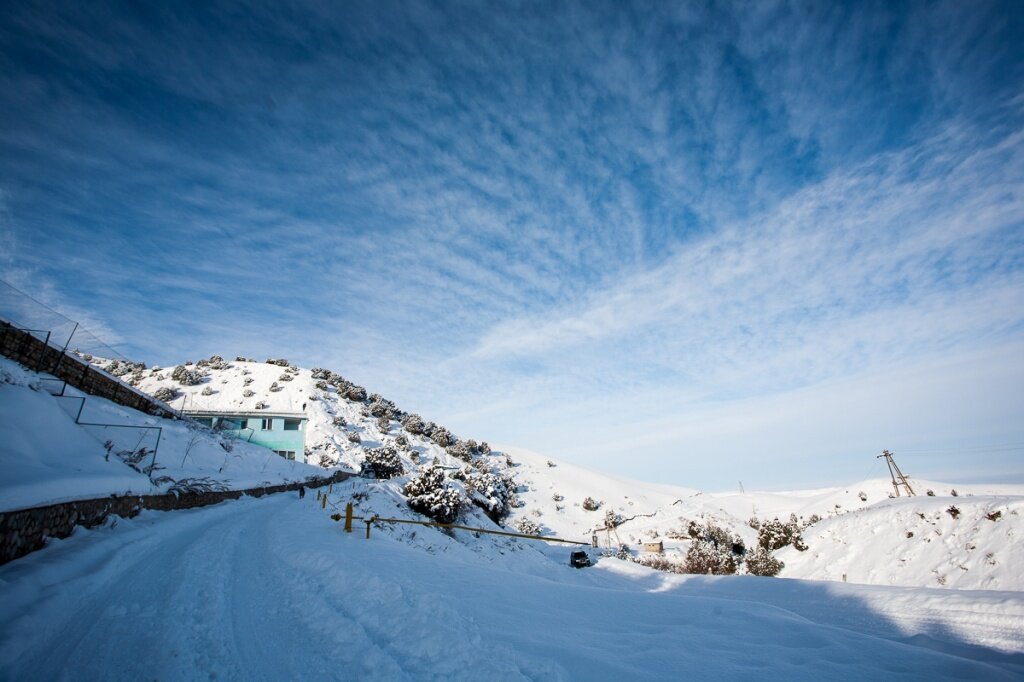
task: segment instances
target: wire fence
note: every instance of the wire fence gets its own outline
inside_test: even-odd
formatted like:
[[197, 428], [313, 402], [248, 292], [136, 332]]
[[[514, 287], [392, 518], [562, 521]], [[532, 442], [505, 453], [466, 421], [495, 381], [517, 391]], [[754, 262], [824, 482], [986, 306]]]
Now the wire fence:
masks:
[[71, 319], [0, 278], [0, 316], [16, 326], [29, 332], [53, 346], [95, 356], [112, 359], [129, 360], [108, 343], [76, 321]]

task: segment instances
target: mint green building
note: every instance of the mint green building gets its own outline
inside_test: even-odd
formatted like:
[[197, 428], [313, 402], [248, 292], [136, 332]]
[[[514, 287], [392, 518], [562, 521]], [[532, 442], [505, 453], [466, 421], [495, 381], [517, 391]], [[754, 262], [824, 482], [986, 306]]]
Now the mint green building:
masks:
[[268, 448], [286, 459], [305, 462], [305, 433], [308, 420], [304, 413], [269, 412], [265, 410], [253, 411], [232, 411], [186, 410], [184, 414], [197, 422], [224, 432], [238, 439]]

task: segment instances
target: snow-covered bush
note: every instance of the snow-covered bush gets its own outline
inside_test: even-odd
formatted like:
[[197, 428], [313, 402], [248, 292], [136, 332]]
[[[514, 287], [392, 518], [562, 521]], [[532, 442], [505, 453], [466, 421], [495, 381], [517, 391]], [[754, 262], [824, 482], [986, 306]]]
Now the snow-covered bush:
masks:
[[401, 421], [402, 427], [409, 433], [415, 435], [424, 434], [425, 424], [422, 418], [416, 414], [411, 413], [404, 416]]
[[349, 442], [357, 444], [361, 443], [361, 439], [358, 433], [353, 431], [348, 433], [347, 438]]
[[388, 479], [402, 475], [406, 472], [397, 451], [393, 447], [386, 446], [382, 447], [367, 449], [365, 453], [364, 472], [372, 473], [376, 479]]
[[371, 403], [369, 409], [371, 415], [378, 418], [385, 417], [389, 419], [397, 413], [397, 409], [394, 403], [383, 398], [379, 394], [374, 394], [370, 397]]
[[464, 483], [471, 502], [482, 509], [492, 520], [499, 524], [510, 512], [510, 505], [513, 495], [514, 485], [510, 487], [509, 480], [492, 473], [482, 473], [468, 467], [459, 472]]
[[458, 441], [446, 447], [446, 451], [449, 455], [467, 462], [472, 461], [472, 450], [466, 441]]
[[355, 402], [361, 402], [365, 400], [367, 396], [366, 389], [360, 386], [350, 385], [344, 395], [349, 400]]
[[707, 540], [693, 540], [687, 553], [684, 572], [698, 574], [727, 575], [735, 573], [737, 568], [736, 556], [730, 551]]
[[430, 438], [438, 445], [444, 449], [454, 442], [454, 436], [445, 428], [437, 425], [430, 434]]
[[294, 376], [290, 373], [287, 372], [283, 373], [279, 376], [278, 381], [282, 381], [286, 382], [288, 381], [292, 381], [293, 377]]
[[746, 555], [745, 560], [746, 572], [751, 575], [773, 577], [777, 576], [785, 564], [773, 556], [772, 553], [762, 547], [758, 546], [754, 551]]
[[387, 416], [382, 416], [377, 419], [376, 424], [379, 430], [383, 434], [389, 433], [391, 427], [391, 423]]
[[209, 396], [214, 394], [214, 391], [211, 386], [206, 386], [201, 393], [204, 396]]
[[514, 522], [513, 527], [519, 532], [526, 535], [530, 535], [539, 536], [541, 531], [539, 524], [526, 517], [521, 517]]
[[685, 565], [659, 554], [643, 554], [634, 558], [629, 553], [627, 547], [623, 545], [620, 548], [616, 556], [623, 559], [630, 560], [636, 563], [657, 570], [674, 573], [685, 573], [689, 572]]
[[249, 389], [245, 389], [243, 392], [243, 397], [252, 397], [256, 395], [254, 390]]
[[787, 523], [775, 518], [770, 521], [762, 521], [758, 529], [758, 545], [770, 552], [792, 544], [798, 551], [805, 551], [807, 547], [802, 538], [802, 529], [794, 514]]
[[462, 504], [462, 498], [458, 490], [447, 485], [443, 469], [439, 467], [433, 467], [423, 472], [419, 477], [410, 481], [403, 487], [402, 492], [408, 499], [408, 507], [441, 523], [453, 523], [458, 517]]
[[269, 404], [264, 401], [258, 401], [254, 407], [257, 410], [267, 409], [269, 408]]
[[599, 509], [601, 503], [588, 496], [583, 500], [582, 505], [583, 509], [587, 511], [595, 511]]
[[179, 365], [171, 372], [171, 378], [183, 385], [196, 385], [202, 382], [204, 374], [199, 370], [189, 370], [183, 365]]
[[332, 420], [332, 424], [336, 427], [341, 428], [345, 427], [347, 423], [345, 419], [341, 416], [335, 416]]
[[177, 398], [180, 394], [177, 389], [170, 387], [160, 387], [152, 394], [154, 398], [165, 403], [169, 403]]
[[277, 381], [273, 382], [269, 388], [269, 392], [278, 392], [282, 390], [282, 387], [278, 385]]
[[265, 361], [267, 365], [268, 364], [276, 365], [284, 367], [288, 367], [290, 364], [288, 360], [284, 359], [277, 359], [269, 358]]
[[867, 495], [864, 491], [860, 491], [858, 494], [858, 498], [862, 501], [867, 501]]
[[479, 448], [479, 453], [483, 456], [489, 456], [492, 452], [491, 448], [488, 443], [485, 441], [480, 443]]
[[404, 434], [400, 434], [395, 437], [395, 444], [399, 447], [404, 450], [409, 450], [410, 445], [408, 439]]

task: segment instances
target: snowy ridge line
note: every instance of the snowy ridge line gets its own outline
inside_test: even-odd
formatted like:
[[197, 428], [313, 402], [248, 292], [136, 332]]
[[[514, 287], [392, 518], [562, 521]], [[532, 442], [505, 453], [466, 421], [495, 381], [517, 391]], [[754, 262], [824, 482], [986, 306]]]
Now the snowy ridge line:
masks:
[[317, 488], [342, 482], [354, 475], [348, 472], [338, 471], [328, 477], [313, 477], [300, 481], [238, 490], [206, 489], [199, 492], [186, 489], [182, 492], [176, 491], [160, 495], [131, 495], [72, 501], [31, 508], [0, 512], [0, 566], [44, 547], [49, 538], [63, 539], [71, 535], [77, 526], [91, 528], [103, 524], [111, 515], [132, 519], [143, 510], [170, 511], [202, 507], [247, 497], [257, 497], [307, 488]]

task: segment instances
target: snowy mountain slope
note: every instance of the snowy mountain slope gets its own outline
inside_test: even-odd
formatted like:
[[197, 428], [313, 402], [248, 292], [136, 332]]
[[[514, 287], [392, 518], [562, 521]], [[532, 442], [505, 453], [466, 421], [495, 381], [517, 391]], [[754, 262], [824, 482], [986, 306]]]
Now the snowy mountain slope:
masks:
[[[0, 511], [117, 494], [153, 494], [166, 491], [174, 482], [203, 479], [217, 485], [238, 489], [279, 482], [296, 481], [323, 474], [322, 469], [269, 456], [268, 450], [234, 440], [228, 441], [205, 429], [196, 429], [188, 423], [154, 417], [94, 396], [86, 397], [80, 421], [125, 426], [148, 426], [149, 430], [83, 425], [74, 423], [81, 400], [55, 397], [49, 393], [61, 384], [47, 375], [35, 373], [6, 358], [0, 358], [0, 431], [3, 435], [0, 462], [4, 474], [0, 479]], [[123, 462], [116, 453], [124, 451], [139, 452], [144, 446], [148, 451], [133, 468]], [[153, 481], [141, 471], [153, 463], [152, 450], [157, 444], [157, 427], [161, 430]], [[69, 387], [68, 396], [85, 396]], [[104, 446], [108, 440], [113, 445], [109, 454]]]
[[1024, 553], [1022, 518], [1024, 514], [1024, 495], [978, 495], [967, 497], [917, 497], [886, 500], [868, 508], [820, 521], [805, 532], [804, 539], [809, 548], [802, 553], [788, 546], [778, 553], [786, 565], [781, 575], [785, 577], [839, 580], [869, 584], [948, 587], [966, 589], [1021, 590]]
[[[889, 506], [892, 487], [888, 478], [870, 479], [851, 485], [805, 491], [707, 493], [684, 487], [647, 483], [597, 472], [512, 446], [488, 454], [460, 455], [450, 445], [460, 443], [455, 436], [447, 449], [425, 433], [411, 434], [401, 425], [406, 413], [333, 373], [244, 360], [225, 361], [216, 358], [173, 368], [153, 368], [128, 377], [141, 389], [151, 393], [171, 389], [178, 393], [173, 406], [186, 409], [251, 410], [262, 404], [269, 410], [304, 411], [308, 417], [307, 446], [311, 461], [360, 469], [368, 451], [383, 446], [394, 447], [406, 473], [369, 490], [367, 505], [384, 499], [376, 513], [421, 518], [409, 509], [400, 488], [414, 476], [435, 464], [445, 467], [450, 477], [472, 465], [516, 481], [507, 528], [529, 522], [537, 525], [542, 534], [587, 542], [611, 514], [616, 526], [613, 532], [597, 532], [600, 547], [614, 550], [624, 543], [635, 557], [643, 555], [643, 542], [662, 541], [667, 559], [681, 562], [693, 542], [689, 529], [711, 523], [738, 537], [749, 551], [758, 545], [758, 532], [748, 524], [751, 518], [788, 520], [792, 514], [801, 526], [822, 519], [803, 532], [812, 549], [805, 553], [789, 547], [776, 553], [787, 564], [781, 575], [831, 580], [849, 580], [938, 587], [943, 574], [947, 588], [1024, 590], [1024, 577], [1006, 568], [1016, 555], [1000, 550], [1006, 539], [989, 534], [973, 535], [950, 528], [946, 543], [917, 543], [915, 552], [885, 544], [885, 551], [851, 552], [850, 548], [872, 541], [886, 523], [886, 538], [898, 538], [913, 530], [902, 517], [887, 518]], [[920, 494], [932, 489], [942, 496], [957, 488], [962, 500], [987, 493], [1008, 497], [1024, 496], [1024, 487], [980, 485], [964, 486], [912, 479]], [[947, 568], [965, 562], [950, 538], [976, 546], [969, 569], [954, 576]], [[493, 527], [492, 521], [471, 505], [465, 505], [463, 515], [480, 527]], [[1021, 531], [1019, 515], [1006, 513], [1002, 526], [1012, 533]], [[186, 370], [197, 372], [197, 384], [185, 385], [171, 375]], [[975, 559], [991, 554], [1001, 563], [994, 567]], [[469, 498], [463, 482], [447, 481]], [[384, 419], [373, 414], [382, 405], [388, 408]]]
[[[220, 679], [290, 679], [299, 674], [312, 679], [652, 679], [882, 679], [1018, 679], [1024, 672], [1024, 600], [1016, 593], [939, 593], [954, 609], [935, 608], [935, 591], [763, 579], [668, 575], [615, 559], [603, 559], [597, 567], [579, 572], [527, 548], [493, 557], [471, 551], [472, 534], [423, 529], [413, 541], [382, 528], [366, 540], [361, 533], [343, 534], [311, 498], [281, 495], [173, 514], [149, 512], [111, 527], [82, 532], [0, 569], [0, 678], [23, 678], [192, 679], [199, 673]], [[367, 481], [353, 480], [335, 487], [331, 502], [352, 498]]]

